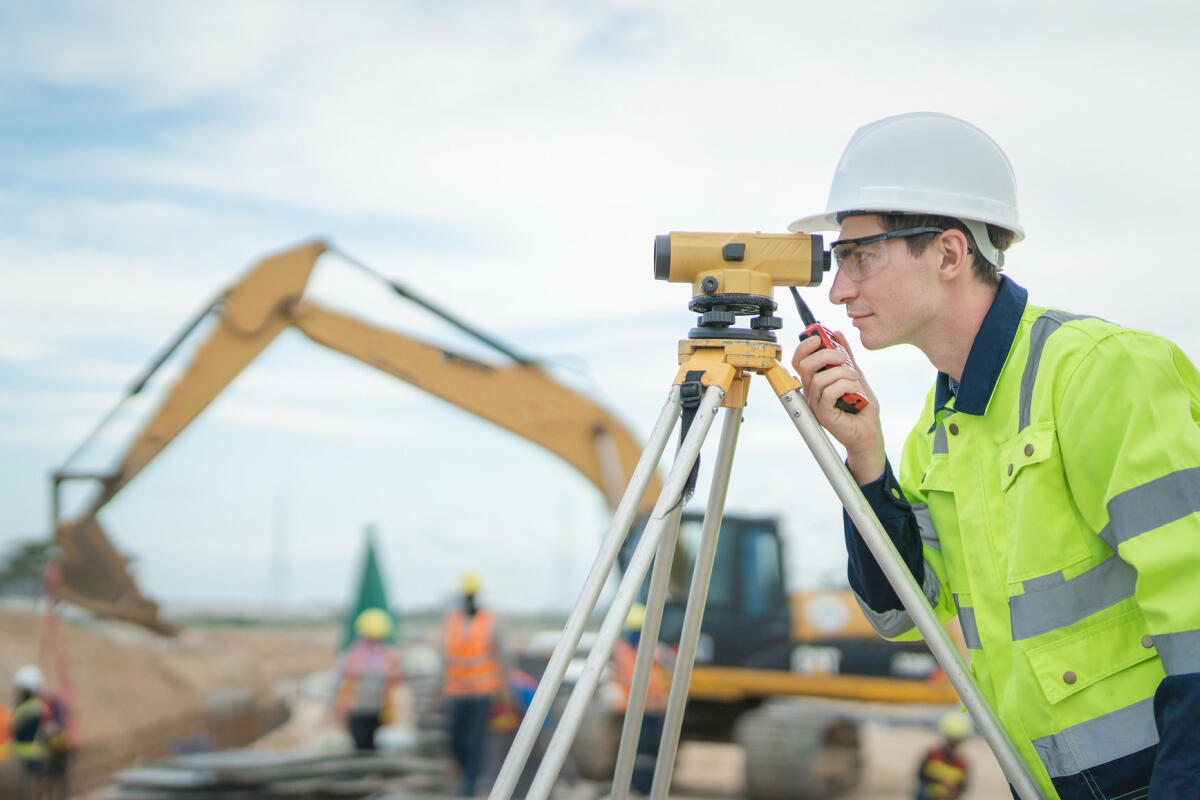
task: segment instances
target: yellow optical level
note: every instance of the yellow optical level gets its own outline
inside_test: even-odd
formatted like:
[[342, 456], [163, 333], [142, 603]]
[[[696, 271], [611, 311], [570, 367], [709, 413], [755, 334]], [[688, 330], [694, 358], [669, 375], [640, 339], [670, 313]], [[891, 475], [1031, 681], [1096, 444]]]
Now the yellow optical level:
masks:
[[830, 268], [829, 254], [824, 251], [822, 235], [800, 234], [671, 232], [655, 238], [654, 263], [655, 279], [673, 282], [685, 282], [693, 284], [693, 296], [720, 294], [745, 294], [771, 297], [775, 286], [814, 286], [820, 284], [824, 272]]

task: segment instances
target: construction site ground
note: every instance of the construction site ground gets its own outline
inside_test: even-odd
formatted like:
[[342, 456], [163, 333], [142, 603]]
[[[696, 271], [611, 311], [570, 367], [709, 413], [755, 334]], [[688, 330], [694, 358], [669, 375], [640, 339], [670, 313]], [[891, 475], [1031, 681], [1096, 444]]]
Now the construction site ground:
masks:
[[[328, 709], [328, 692], [340, 631], [334, 626], [211, 625], [186, 627], [179, 637], [169, 640], [123, 624], [90, 620], [83, 624], [65, 623], [63, 639], [74, 689], [78, 727], [71, 796], [94, 800], [113, 796], [111, 776], [132, 767], [150, 767], [168, 757], [245, 746], [263, 754], [327, 756], [349, 750], [349, 741]], [[943, 709], [915, 706], [863, 706], [860, 710], [864, 756], [864, 780], [849, 797], [853, 800], [913, 798], [916, 765], [923, 752], [938, 740], [931, 723]], [[743, 757], [737, 745], [686, 742], [681, 746], [671, 796], [681, 798], [736, 798], [742, 795]], [[439, 733], [420, 730], [414, 723], [437, 661], [430, 631], [408, 627], [405, 648], [406, 667], [415, 674], [408, 691], [401, 692], [398, 721], [383, 732], [384, 745], [407, 754]], [[28, 611], [0, 609], [0, 670], [8, 676], [23, 663], [37, 659], [40, 617]], [[1002, 798], [1010, 796], [1003, 775], [985, 744], [977, 738], [965, 743], [965, 754], [971, 766], [971, 783], [965, 798]], [[554, 793], [556, 800], [593, 800], [608, 793], [608, 786], [580, 780], [564, 780]], [[454, 779], [450, 762], [425, 759], [413, 767], [432, 776], [421, 796], [435, 796]], [[493, 775], [504, 752], [503, 742], [492, 743], [490, 758]], [[11, 707], [11, 690], [6, 680], [0, 687], [0, 701]], [[509, 625], [514, 647], [520, 645], [520, 623]], [[11, 764], [0, 773], [0, 789], [12, 774]]]

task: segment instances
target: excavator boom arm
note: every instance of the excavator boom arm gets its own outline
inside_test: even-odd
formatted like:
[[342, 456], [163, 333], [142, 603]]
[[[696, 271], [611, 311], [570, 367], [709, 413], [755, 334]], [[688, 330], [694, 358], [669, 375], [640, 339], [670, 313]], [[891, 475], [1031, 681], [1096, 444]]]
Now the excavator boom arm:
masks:
[[[323, 242], [314, 242], [263, 259], [223, 296], [215, 325], [176, 383], [125, 452], [116, 470], [103, 478], [100, 490], [81, 516], [55, 521], [63, 578], [62, 597], [103, 614], [126, 619], [166, 633], [173, 629], [158, 616], [158, 605], [141, 594], [121, 558], [97, 520], [97, 513], [185, 429], [283, 330], [293, 326], [314, 341], [392, 375], [555, 453], [601, 490], [610, 506], [614, 507], [640, 456], [641, 444], [628, 429], [597, 403], [552, 379], [537, 365], [526, 362], [498, 365], [485, 364], [415, 338], [376, 326], [300, 299], [316, 261], [327, 248]], [[643, 497], [641, 511], [648, 514], [661, 489], [656, 476]]]

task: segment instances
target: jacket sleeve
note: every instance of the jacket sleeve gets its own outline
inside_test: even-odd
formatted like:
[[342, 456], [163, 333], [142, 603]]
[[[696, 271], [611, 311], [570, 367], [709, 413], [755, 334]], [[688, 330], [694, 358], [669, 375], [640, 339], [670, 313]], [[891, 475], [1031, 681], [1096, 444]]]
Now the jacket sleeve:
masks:
[[[941, 553], [933, 546], [937, 541], [926, 539], [924, 531], [931, 528], [923, 496], [915, 485], [904, 486], [895, 477], [889, 461], [881, 478], [860, 488], [912, 574], [944, 624], [953, 616], [953, 606], [948, 593], [940, 590], [944, 580]], [[910, 615], [906, 611], [847, 512], [843, 511], [845, 535], [848, 557], [848, 575], [851, 586], [868, 621], [884, 638], [912, 640], [921, 638]], [[919, 459], [922, 439], [915, 429], [906, 442], [901, 472], [920, 474]]]
[[1134, 596], [1143, 613], [1167, 677], [1159, 686], [1154, 703], [1160, 740], [1150, 796], [1177, 796], [1170, 791], [1177, 786], [1191, 793], [1200, 775], [1200, 729], [1194, 723], [1200, 713], [1200, 596], [1195, 589], [1200, 567], [1200, 375], [1180, 350], [1162, 338], [1125, 330], [1101, 340], [1080, 361], [1055, 397], [1056, 432], [1074, 505], [1088, 524], [1137, 574]]

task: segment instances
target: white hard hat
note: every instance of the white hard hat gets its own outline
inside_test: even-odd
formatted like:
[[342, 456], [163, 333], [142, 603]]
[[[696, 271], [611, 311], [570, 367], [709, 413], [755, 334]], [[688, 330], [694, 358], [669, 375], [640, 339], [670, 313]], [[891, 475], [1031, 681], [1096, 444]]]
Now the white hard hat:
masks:
[[24, 665], [17, 670], [13, 679], [14, 686], [19, 689], [31, 692], [36, 692], [40, 690], [45, 682], [41, 671], [36, 665]]
[[848, 143], [837, 166], [825, 212], [793, 221], [788, 228], [791, 232], [812, 233], [840, 229], [839, 213], [856, 211], [899, 212], [953, 217], [962, 221], [971, 232], [984, 257], [995, 266], [1003, 265], [1003, 255], [990, 241], [985, 222], [1014, 232], [1014, 243], [1024, 238], [1017, 211], [1015, 178], [1009, 160], [996, 142], [980, 129], [960, 119], [934, 112], [917, 112], [888, 117], [859, 128]]

